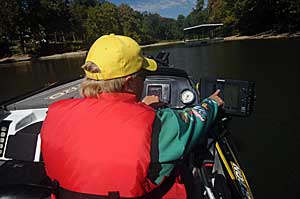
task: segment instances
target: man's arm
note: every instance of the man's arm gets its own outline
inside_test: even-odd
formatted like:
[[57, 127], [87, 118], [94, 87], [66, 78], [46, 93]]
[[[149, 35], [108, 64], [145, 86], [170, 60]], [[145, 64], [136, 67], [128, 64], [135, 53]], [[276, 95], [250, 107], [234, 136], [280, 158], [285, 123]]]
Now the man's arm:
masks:
[[169, 108], [157, 110], [156, 118], [153, 129], [153, 134], [151, 148], [151, 162], [149, 174], [151, 180], [158, 184], [162, 181], [164, 176], [168, 176], [174, 167], [173, 162], [181, 158], [185, 154], [198, 142], [200, 142], [201, 135], [205, 133], [216, 117], [218, 106], [218, 102], [212, 98], [207, 98], [199, 105], [181, 110], [174, 110]]

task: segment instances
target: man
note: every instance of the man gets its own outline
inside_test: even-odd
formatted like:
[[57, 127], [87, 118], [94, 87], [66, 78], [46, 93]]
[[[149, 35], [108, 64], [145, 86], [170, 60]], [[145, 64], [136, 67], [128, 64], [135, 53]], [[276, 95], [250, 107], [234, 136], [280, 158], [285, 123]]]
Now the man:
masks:
[[145, 75], [145, 71], [155, 71], [157, 66], [154, 60], [143, 57], [139, 46], [132, 38], [112, 34], [100, 37], [92, 46], [89, 51], [85, 63], [82, 67], [86, 73], [86, 77], [81, 86], [82, 99], [73, 99], [63, 100], [52, 104], [49, 108], [47, 116], [43, 124], [41, 135], [42, 141], [42, 151], [46, 169], [48, 176], [59, 183], [61, 198], [77, 198], [81, 197], [88, 198], [96, 195], [105, 197], [114, 194], [127, 198], [146, 196], [166, 181], [174, 168], [173, 162], [179, 159], [198, 142], [216, 116], [218, 106], [223, 104], [217, 92], [209, 98], [204, 100], [203, 104], [194, 108], [177, 111], [170, 109], [161, 109], [157, 111], [145, 104], [157, 101], [155, 97], [145, 98], [144, 103], [136, 101], [141, 97]]

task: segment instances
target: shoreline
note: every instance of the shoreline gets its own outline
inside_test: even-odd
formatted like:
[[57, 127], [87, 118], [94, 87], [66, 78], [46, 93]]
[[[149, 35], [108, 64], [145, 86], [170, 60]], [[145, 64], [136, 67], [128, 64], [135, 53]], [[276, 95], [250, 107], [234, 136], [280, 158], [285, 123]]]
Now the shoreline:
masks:
[[170, 45], [180, 44], [184, 44], [184, 41], [180, 40], [181, 41], [175, 41], [161, 42], [151, 44], [145, 45], [141, 45], [140, 44], [141, 48], [156, 47]]
[[230, 41], [247, 40], [256, 40], [273, 39], [287, 39], [300, 38], [300, 31], [299, 31], [295, 33], [287, 33], [275, 34], [269, 31], [261, 33], [255, 35], [247, 36], [243, 36], [235, 35], [227, 37], [224, 37], [224, 41]]
[[[0, 64], [8, 64], [18, 62], [37, 60], [46, 60], [55, 59], [68, 58], [86, 56], [87, 52], [87, 51], [83, 50], [82, 51], [70, 52], [68, 52], [60, 54], [56, 54], [34, 58], [29, 55], [13, 55], [13, 56], [0, 59]], [[235, 35], [227, 37], [224, 37], [224, 42], [231, 41], [251, 40], [272, 39], [287, 39], [300, 38], [300, 30], [299, 32], [293, 33], [289, 33], [275, 34], [271, 32], [266, 32], [250, 36], [241, 36]], [[141, 48], [156, 47], [170, 45], [180, 44], [184, 44], [184, 41], [171, 41], [167, 42], [161, 42], [145, 45], [141, 45]]]
[[[83, 51], [68, 52], [59, 54], [55, 54], [51, 55], [38, 57], [36, 58], [26, 54], [27, 55], [13, 55], [13, 56], [0, 59], [0, 64], [7, 64], [19, 62], [37, 60], [39, 61], [42, 60], [61, 59], [64, 58], [81, 57], [86, 56], [87, 52], [86, 50], [81, 50]], [[168, 45], [171, 45], [185, 43], [182, 41], [170, 41], [168, 42], [162, 42], [151, 44], [145, 45], [141, 45], [141, 48], [156, 47]]]

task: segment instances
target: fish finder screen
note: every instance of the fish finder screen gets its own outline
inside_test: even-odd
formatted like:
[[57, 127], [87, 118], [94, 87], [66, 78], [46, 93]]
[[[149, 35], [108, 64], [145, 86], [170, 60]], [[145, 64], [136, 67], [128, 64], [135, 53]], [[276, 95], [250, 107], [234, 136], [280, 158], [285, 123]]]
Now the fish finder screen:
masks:
[[225, 84], [224, 91], [224, 101], [226, 102], [225, 105], [229, 107], [235, 108], [235, 109], [239, 108], [239, 95], [240, 89], [239, 85], [227, 84]]
[[158, 96], [161, 100], [162, 96], [162, 86], [160, 85], [152, 85], [148, 87], [148, 91], [147, 95], [151, 96], [152, 95]]

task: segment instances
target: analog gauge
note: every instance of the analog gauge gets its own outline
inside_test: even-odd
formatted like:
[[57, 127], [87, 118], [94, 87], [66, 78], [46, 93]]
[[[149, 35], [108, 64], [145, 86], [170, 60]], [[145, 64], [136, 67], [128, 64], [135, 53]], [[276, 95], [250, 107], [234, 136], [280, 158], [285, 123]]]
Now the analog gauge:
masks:
[[184, 90], [181, 94], [181, 99], [182, 103], [187, 104], [189, 104], [193, 102], [195, 98], [195, 96], [193, 92], [189, 90]]

